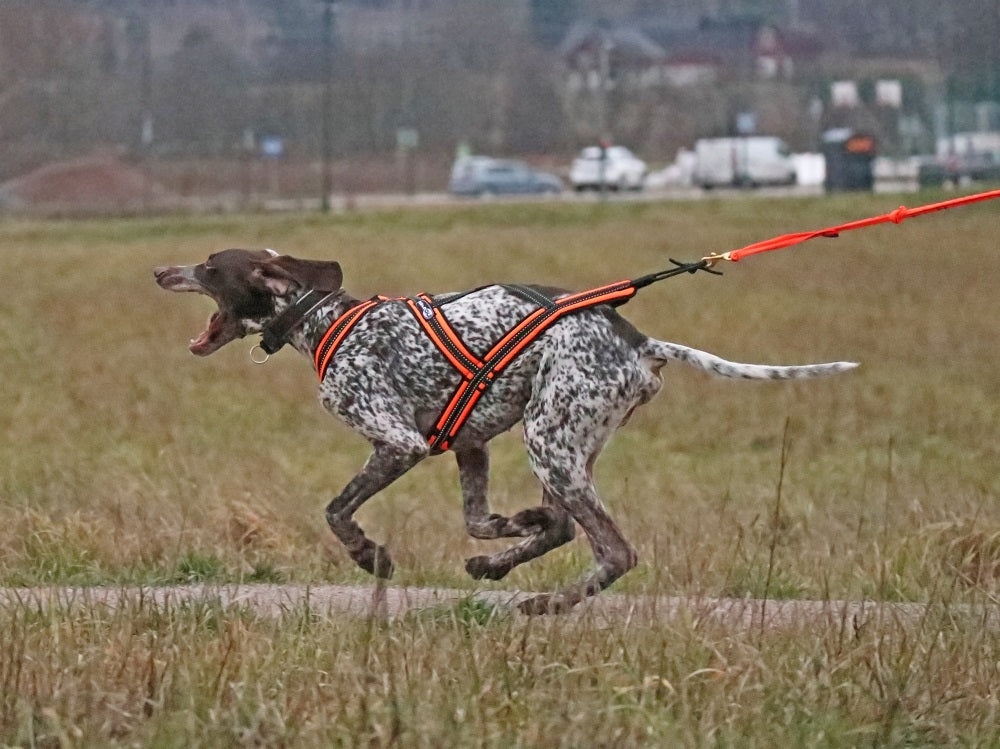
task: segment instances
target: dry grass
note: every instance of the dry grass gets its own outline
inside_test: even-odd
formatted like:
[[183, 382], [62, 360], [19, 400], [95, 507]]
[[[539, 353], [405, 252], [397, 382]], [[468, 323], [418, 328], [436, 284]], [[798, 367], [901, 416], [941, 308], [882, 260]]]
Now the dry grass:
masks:
[[[677, 366], [668, 370], [669, 386], [620, 433], [598, 465], [598, 482], [610, 508], [640, 552], [641, 566], [615, 586], [622, 592], [902, 600], [932, 603], [931, 614], [916, 627], [891, 622], [856, 633], [849, 625], [768, 633], [737, 632], [690, 620], [610, 631], [581, 622], [526, 621], [468, 607], [382, 625], [292, 612], [279, 621], [221, 608], [141, 606], [127, 612], [4, 610], [0, 651], [0, 743], [87, 745], [383, 744], [508, 746], [957, 744], [995, 745], [1000, 652], [996, 633], [949, 611], [953, 603], [992, 607], [1000, 590], [1000, 451], [995, 434], [1000, 418], [995, 206], [987, 204], [826, 240], [728, 266], [726, 278], [684, 277], [645, 291], [624, 310], [643, 331], [747, 361], [861, 360], [859, 372], [828, 381], [778, 386], [717, 382]], [[339, 258], [357, 295], [460, 289], [495, 280], [539, 281], [580, 288], [664, 267], [668, 256], [691, 259], [791, 230], [817, 227], [893, 208], [892, 199], [869, 197], [587, 206], [490, 206], [335, 217], [293, 216], [1, 224], [5, 258], [0, 333], [5, 379], [2, 397], [0, 580], [4, 585], [250, 581], [365, 581], [323, 528], [322, 509], [365, 458], [365, 444], [316, 406], [308, 363], [288, 352], [256, 368], [238, 343], [204, 361], [189, 356], [185, 345], [211, 310], [206, 300], [165, 294], [150, 279], [153, 264], [195, 261], [221, 246], [273, 246], [299, 256]], [[494, 546], [463, 537], [455, 467], [446, 456], [422, 465], [359, 513], [363, 526], [394, 549], [400, 583], [470, 588], [460, 560]], [[535, 503], [538, 494], [516, 433], [494, 444], [494, 504], [503, 512]], [[518, 570], [493, 587], [548, 588], [575, 577], [591, 560], [582, 540]], [[775, 506], [785, 423], [789, 436], [780, 507]]]
[[119, 610], [75, 606], [38, 613], [27, 607], [2, 613], [5, 637], [0, 656], [0, 720], [7, 742], [26, 745], [275, 746], [613, 746], [771, 746], [992, 745], [997, 720], [995, 635], [939, 608], [914, 625], [888, 619], [859, 627], [850, 619], [770, 631], [736, 631], [706, 619], [675, 619], [656, 626], [623, 622], [618, 628], [600, 627], [585, 618], [524, 619], [471, 604], [421, 612], [391, 623], [320, 615], [304, 606], [273, 619], [207, 602], [189, 605], [136, 602]]

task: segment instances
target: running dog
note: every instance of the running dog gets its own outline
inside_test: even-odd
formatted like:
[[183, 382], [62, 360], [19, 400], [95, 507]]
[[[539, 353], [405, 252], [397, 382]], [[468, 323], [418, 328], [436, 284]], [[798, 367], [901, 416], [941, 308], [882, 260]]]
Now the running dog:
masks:
[[[477, 540], [519, 536], [524, 540], [503, 551], [466, 560], [466, 569], [473, 578], [501, 579], [513, 568], [574, 539], [576, 523], [584, 530], [597, 564], [582, 580], [562, 590], [530, 598], [519, 606], [526, 613], [560, 612], [601, 591], [636, 565], [637, 553], [608, 514], [596, 492], [592, 476], [594, 461], [616, 429], [661, 389], [660, 368], [675, 360], [719, 376], [759, 380], [788, 380], [832, 375], [858, 366], [850, 361], [787, 367], [734, 363], [704, 352], [643, 335], [613, 308], [621, 299], [603, 289], [577, 294], [540, 286], [490, 285], [466, 293], [359, 301], [342, 288], [343, 274], [337, 262], [304, 260], [266, 250], [227, 249], [197, 265], [154, 269], [156, 281], [165, 290], [206, 294], [219, 306], [202, 333], [189, 343], [192, 353], [205, 357], [233, 340], [259, 333], [269, 354], [287, 343], [311, 360], [319, 373], [319, 398], [323, 406], [369, 440], [373, 451], [361, 470], [325, 508], [328, 525], [356, 563], [376, 577], [389, 578], [394, 569], [388, 550], [369, 539], [352, 517], [361, 505], [429, 455], [451, 450], [458, 463], [466, 531]], [[542, 487], [542, 504], [507, 517], [491, 512], [488, 504], [489, 440], [522, 421], [525, 448]]]

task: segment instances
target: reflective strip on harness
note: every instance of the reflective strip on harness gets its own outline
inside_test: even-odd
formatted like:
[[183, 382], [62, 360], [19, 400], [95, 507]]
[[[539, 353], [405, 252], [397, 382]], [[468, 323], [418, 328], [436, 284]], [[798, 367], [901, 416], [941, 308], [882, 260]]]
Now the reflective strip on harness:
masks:
[[386, 301], [404, 301], [428, 337], [462, 377], [455, 391], [437, 421], [428, 442], [432, 450], [442, 452], [448, 450], [458, 432], [468, 419], [480, 397], [505, 368], [546, 329], [564, 315], [582, 309], [603, 304], [619, 305], [631, 298], [638, 291], [635, 282], [628, 280], [550, 300], [526, 287], [507, 287], [543, 305], [529, 314], [502, 337], [481, 360], [468, 348], [448, 321], [440, 307], [426, 294], [392, 300], [379, 296], [355, 306], [339, 318], [324, 335], [315, 352], [315, 364], [320, 381], [322, 381], [338, 348], [364, 314]]
[[314, 362], [320, 382], [324, 379], [327, 370], [337, 349], [363, 315], [386, 300], [388, 298], [379, 296], [368, 300], [350, 309], [339, 318], [334, 323], [324, 335], [316, 349], [314, 357]]
[[405, 301], [428, 336], [442, 352], [455, 368], [466, 378], [471, 378], [484, 364], [471, 353], [445, 318], [439, 307], [435, 307], [432, 300], [425, 294], [420, 294], [415, 298], [409, 298]]

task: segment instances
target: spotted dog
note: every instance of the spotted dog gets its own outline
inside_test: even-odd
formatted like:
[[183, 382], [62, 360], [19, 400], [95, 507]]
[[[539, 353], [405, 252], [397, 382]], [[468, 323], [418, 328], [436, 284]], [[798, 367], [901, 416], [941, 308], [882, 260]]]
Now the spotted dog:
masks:
[[[560, 591], [531, 598], [521, 605], [527, 613], [560, 612], [601, 591], [637, 564], [637, 554], [606, 511], [595, 489], [592, 473], [595, 460], [615, 430], [661, 389], [660, 369], [672, 359], [723, 377], [771, 380], [796, 379], [831, 375], [857, 366], [848, 362], [785, 367], [735, 363], [691, 348], [651, 338], [638, 331], [609, 305], [598, 305], [572, 312], [545, 329], [489, 384], [447, 446], [458, 462], [466, 531], [476, 539], [523, 538], [507, 550], [466, 560], [466, 569], [473, 578], [501, 579], [515, 567], [572, 540], [578, 523], [590, 543], [597, 565], [582, 580]], [[370, 441], [373, 451], [361, 470], [326, 507], [326, 522], [357, 564], [377, 577], [390, 578], [394, 568], [388, 550], [369, 539], [352, 517], [363, 503], [437, 450], [428, 442], [437, 421], [452, 399], [461, 375], [444, 351], [429, 338], [406, 299], [375, 302], [341, 339], [321, 377], [318, 394], [322, 405]], [[318, 348], [336, 322], [350, 317], [363, 303], [342, 288], [342, 270], [337, 262], [303, 260], [267, 251], [231, 249], [215, 253], [200, 265], [155, 268], [155, 279], [164, 290], [205, 293], [219, 306], [202, 333], [189, 343], [192, 353], [206, 357], [229, 342], [251, 334], [275, 335], [315, 362]], [[467, 293], [426, 297], [429, 306], [441, 310], [471, 357], [481, 356], [547, 300], [558, 300], [568, 293], [554, 289], [490, 285]], [[541, 504], [507, 517], [491, 512], [488, 502], [489, 440], [522, 422], [525, 448], [542, 489]]]

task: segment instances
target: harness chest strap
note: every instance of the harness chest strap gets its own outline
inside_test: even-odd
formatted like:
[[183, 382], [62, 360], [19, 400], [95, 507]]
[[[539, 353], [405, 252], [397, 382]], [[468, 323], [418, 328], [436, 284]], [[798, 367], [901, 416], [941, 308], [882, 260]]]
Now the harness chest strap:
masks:
[[501, 337], [481, 359], [471, 352], [445, 317], [440, 305], [436, 305], [427, 294], [420, 294], [415, 297], [391, 299], [380, 295], [353, 307], [338, 319], [323, 336], [315, 352], [315, 363], [320, 382], [324, 377], [338, 348], [361, 318], [368, 312], [386, 301], [404, 301], [426, 334], [462, 377], [459, 384], [434, 426], [434, 432], [427, 438], [431, 449], [439, 452], [446, 451], [468, 418], [477, 402], [492, 382], [546, 329], [564, 315], [583, 309], [603, 304], [619, 305], [629, 300], [639, 290], [635, 282], [626, 280], [552, 300], [546, 296], [526, 286], [509, 285], [505, 288], [540, 305]]
[[383, 302], [388, 300], [388, 297], [376, 296], [351, 308], [335, 321], [323, 336], [314, 353], [314, 363], [318, 373], [320, 381], [322, 381], [336, 350], [360, 319], [369, 311]]

